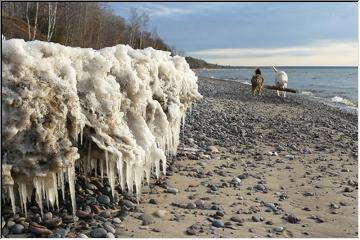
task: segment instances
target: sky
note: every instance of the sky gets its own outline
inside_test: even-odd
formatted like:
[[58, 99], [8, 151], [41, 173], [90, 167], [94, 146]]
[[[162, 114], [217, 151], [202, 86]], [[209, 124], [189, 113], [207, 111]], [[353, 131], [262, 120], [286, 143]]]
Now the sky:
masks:
[[127, 19], [131, 8], [136, 8], [139, 13], [145, 12], [150, 16], [149, 31], [156, 27], [160, 37], [169, 45], [174, 45], [178, 51], [185, 51], [187, 55], [203, 59], [209, 62], [225, 65], [244, 66], [358, 66], [358, 3], [351, 2], [345, 3], [316, 3], [312, 2], [288, 3], [243, 3], [239, 2], [221, 3], [191, 3], [187, 2], [149, 3], [121, 3], [108, 3], [115, 13]]

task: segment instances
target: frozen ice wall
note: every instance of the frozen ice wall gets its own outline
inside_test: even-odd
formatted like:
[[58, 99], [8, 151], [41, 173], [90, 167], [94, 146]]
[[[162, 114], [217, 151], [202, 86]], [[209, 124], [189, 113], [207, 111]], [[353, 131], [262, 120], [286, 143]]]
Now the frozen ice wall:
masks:
[[180, 126], [187, 110], [193, 101], [202, 98], [198, 91], [197, 78], [183, 57], [171, 57], [170, 53], [149, 48], [141, 50], [135, 50], [128, 46], [122, 45], [98, 50], [67, 47], [57, 44], [38, 41], [26, 42], [16, 39], [2, 41], [2, 137], [3, 141], [2, 158], [3, 173], [2, 186], [15, 209], [15, 197], [26, 213], [26, 203], [35, 187], [35, 197], [41, 209], [44, 201], [53, 206], [58, 206], [58, 189], [62, 189], [63, 198], [65, 185], [69, 184], [74, 212], [76, 208], [74, 186], [76, 169], [84, 174], [96, 174], [109, 180], [113, 192], [117, 183], [124, 190], [135, 191], [139, 194], [144, 180], [148, 181], [152, 170], [159, 176], [161, 163], [164, 173], [166, 169], [166, 155], [175, 154], [179, 141]]

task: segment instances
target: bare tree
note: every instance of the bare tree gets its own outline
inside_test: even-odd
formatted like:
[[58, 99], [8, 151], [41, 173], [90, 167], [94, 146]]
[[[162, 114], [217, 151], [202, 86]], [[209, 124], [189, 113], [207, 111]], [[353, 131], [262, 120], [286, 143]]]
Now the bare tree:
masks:
[[35, 40], [37, 28], [38, 13], [39, 7], [39, 2], [37, 2], [36, 5], [36, 9], [35, 22], [33, 36], [32, 40]]
[[[146, 29], [147, 25], [149, 21], [149, 17], [147, 13], [143, 13], [139, 15], [136, 9], [132, 8], [130, 11], [129, 30], [130, 28], [129, 39], [129, 45], [136, 48], [137, 47], [141, 48], [143, 44], [143, 34]], [[137, 46], [136, 41], [136, 37], [138, 36], [139, 40], [138, 38], [139, 43]]]
[[157, 41], [159, 38], [158, 31], [157, 33], [157, 29], [155, 26], [152, 30], [151, 35], [151, 45], [155, 50], [157, 46]]
[[48, 4], [48, 26], [47, 41], [49, 42], [51, 39], [55, 30], [56, 16], [57, 6], [57, 2], [55, 2], [54, 7], [53, 9], [52, 5], [50, 1]]
[[124, 18], [114, 13], [111, 8], [106, 3], [92, 2], [40, 2], [2, 2], [2, 21], [3, 19], [2, 33], [8, 38], [23, 38], [27, 40], [34, 40], [55, 41], [70, 46], [100, 48], [111, 46], [118, 44], [128, 44], [135, 48], [142, 48], [150, 46], [167, 51], [172, 50], [159, 36], [155, 27], [150, 33], [147, 29], [149, 20], [148, 14], [132, 9], [130, 19], [127, 23]]
[[28, 14], [29, 10], [29, 2], [26, 2], [26, 16], [28, 28], [28, 40], [31, 40], [31, 32], [30, 28], [31, 30], [30, 26], [29, 13]]

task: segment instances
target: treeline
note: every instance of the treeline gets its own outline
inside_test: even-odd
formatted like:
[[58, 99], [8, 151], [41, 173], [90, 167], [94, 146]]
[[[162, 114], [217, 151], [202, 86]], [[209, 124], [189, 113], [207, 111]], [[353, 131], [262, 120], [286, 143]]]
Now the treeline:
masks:
[[93, 2], [2, 2], [2, 34], [7, 38], [22, 38], [26, 40], [39, 40], [55, 42], [70, 46], [79, 47], [89, 47], [98, 49], [105, 47], [113, 46], [117, 44], [128, 44], [134, 48], [139, 49], [149, 47], [167, 51], [171, 51], [173, 47], [169, 47], [158, 35], [156, 28], [149, 31], [147, 29], [150, 18], [146, 13], [139, 13], [134, 9], [131, 10], [130, 17], [128, 21], [114, 13], [105, 3]]
[[186, 60], [190, 66], [190, 68], [195, 69], [230, 69], [239, 68], [236, 66], [227, 66], [215, 64], [209, 63], [201, 59], [194, 58], [189, 56], [188, 56], [184, 58], [186, 59]]

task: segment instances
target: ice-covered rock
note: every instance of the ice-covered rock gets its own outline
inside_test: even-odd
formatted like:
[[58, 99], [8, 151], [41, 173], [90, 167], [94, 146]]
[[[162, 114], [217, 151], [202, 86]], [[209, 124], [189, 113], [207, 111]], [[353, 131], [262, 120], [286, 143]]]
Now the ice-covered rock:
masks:
[[35, 197], [41, 209], [44, 200], [52, 206], [58, 206], [58, 189], [62, 189], [62, 197], [64, 197], [65, 182], [69, 183], [73, 207], [75, 213], [75, 171], [80, 171], [87, 175], [93, 172], [109, 179], [111, 188], [114, 194], [115, 178], [118, 178], [122, 189], [134, 192], [133, 185], [138, 195], [143, 179], [149, 180], [151, 170], [155, 169], [156, 176], [160, 175], [160, 160], [165, 174], [166, 166], [166, 155], [175, 154], [179, 141], [180, 125], [193, 101], [202, 98], [198, 91], [197, 78], [183, 57], [177, 56], [171, 57], [169, 52], [151, 49], [135, 50], [129, 46], [119, 45], [99, 50], [67, 47], [59, 44], [36, 41], [26, 42], [20, 39], [2, 40], [2, 142], [3, 186], [14, 203], [13, 189], [18, 189], [21, 207], [26, 211], [26, 201], [31, 198], [32, 189], [36, 188]]

